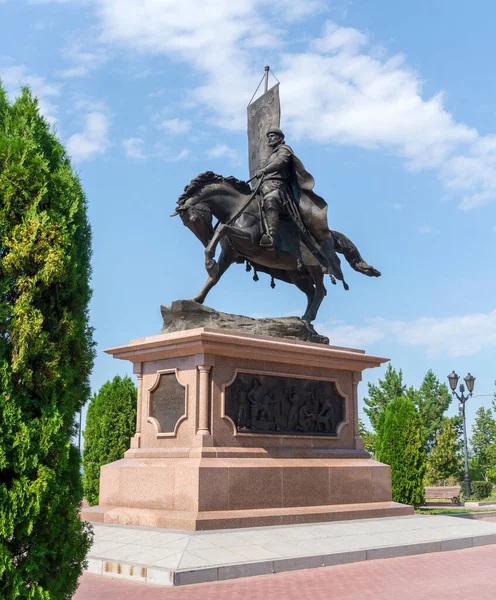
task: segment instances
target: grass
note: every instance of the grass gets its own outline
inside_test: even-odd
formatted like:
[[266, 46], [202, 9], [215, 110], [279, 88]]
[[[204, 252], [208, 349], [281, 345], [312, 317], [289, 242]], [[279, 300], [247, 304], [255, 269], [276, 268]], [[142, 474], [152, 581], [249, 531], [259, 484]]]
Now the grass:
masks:
[[[420, 508], [414, 510], [416, 514], [426, 514], [437, 515], [459, 513], [459, 514], [464, 513], [481, 513], [481, 510], [474, 510], [462, 508], [445, 508], [439, 507], [435, 508], [425, 507]], [[488, 508], [488, 510], [483, 512], [496, 512], [495, 508], [492, 510]]]

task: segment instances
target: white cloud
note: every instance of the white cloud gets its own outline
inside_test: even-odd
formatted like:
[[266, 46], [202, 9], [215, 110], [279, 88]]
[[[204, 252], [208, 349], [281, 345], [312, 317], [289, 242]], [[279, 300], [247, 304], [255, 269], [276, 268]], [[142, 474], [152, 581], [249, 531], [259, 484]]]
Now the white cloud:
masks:
[[486, 349], [496, 348], [496, 310], [489, 313], [475, 313], [464, 315], [437, 318], [425, 317], [409, 321], [377, 319], [366, 325], [359, 327], [341, 324], [318, 328], [319, 332], [330, 337], [330, 344], [356, 347], [365, 347], [380, 341], [384, 343], [396, 343], [406, 346], [414, 346], [424, 348], [430, 358], [436, 358], [443, 355], [454, 357], [469, 356]]
[[183, 160], [189, 156], [190, 155], [190, 151], [187, 149], [182, 149], [177, 155], [176, 160], [178, 161]]
[[422, 234], [431, 234], [433, 231], [433, 227], [430, 225], [423, 225], [418, 228], [418, 232]]
[[84, 77], [104, 64], [108, 59], [108, 51], [94, 39], [73, 39], [62, 51], [62, 57], [73, 65], [59, 73], [62, 78], [71, 78]]
[[309, 15], [324, 11], [326, 8], [326, 2], [318, 0], [280, 0], [274, 4], [274, 8], [277, 13], [282, 13], [285, 19], [292, 21], [297, 21]]
[[167, 89], [165, 88], [160, 88], [148, 94], [149, 99], [150, 98], [160, 98], [166, 95], [167, 93]]
[[0, 78], [11, 98], [14, 98], [20, 91], [21, 86], [29, 86], [34, 95], [38, 98], [41, 114], [53, 125], [57, 120], [56, 115], [58, 111], [58, 106], [52, 102], [52, 98], [56, 97], [60, 95], [60, 86], [56, 84], [50, 83], [43, 77], [30, 73], [28, 68], [24, 65], [13, 66], [0, 68]]
[[[383, 50], [371, 45], [367, 35], [357, 29], [326, 22], [320, 36], [301, 49], [306, 30], [304, 19], [307, 13], [322, 9], [325, 3], [296, 0], [274, 0], [269, 4], [263, 0], [218, 0], [211, 2], [194, 0], [93, 0], [100, 22], [102, 38], [106, 43], [124, 46], [142, 54], [166, 55], [189, 64], [203, 77], [203, 83], [182, 100], [190, 105], [195, 103], [208, 108], [213, 122], [227, 129], [245, 129], [246, 104], [260, 76], [258, 65], [269, 54], [278, 65], [278, 77], [282, 81], [283, 125], [293, 139], [303, 138], [324, 144], [343, 144], [395, 152], [401, 156], [410, 170], [431, 169], [436, 173], [447, 191], [461, 198], [460, 207], [466, 210], [496, 201], [496, 136], [481, 136], [476, 129], [456, 121], [446, 107], [442, 91], [427, 98], [423, 92], [421, 76], [407, 65], [402, 55], [388, 57]], [[296, 16], [299, 20], [294, 28], [298, 33], [297, 50], [291, 51], [287, 23]]]
[[215, 146], [206, 152], [207, 158], [225, 158], [233, 162], [237, 161], [238, 156], [236, 150], [232, 148], [225, 144], [216, 144]]
[[124, 140], [123, 140], [122, 144], [124, 148], [127, 157], [137, 160], [144, 160], [146, 157], [143, 150], [144, 140], [140, 138], [129, 138]]
[[108, 118], [104, 113], [98, 112], [91, 112], [86, 115], [84, 128], [82, 132], [72, 135], [67, 142], [67, 150], [69, 154], [75, 162], [81, 162], [92, 158], [97, 155], [104, 154], [109, 145], [108, 133], [109, 127], [109, 122]]
[[179, 152], [161, 144], [156, 144], [154, 148], [156, 156], [165, 160], [168, 162], [173, 163], [184, 160], [189, 157], [190, 153], [190, 149], [183, 149], [179, 151]]
[[329, 336], [331, 345], [345, 346], [352, 348], [365, 348], [374, 343], [385, 338], [385, 333], [381, 328], [375, 325], [359, 327], [345, 324], [339, 324], [332, 326], [323, 326], [316, 324], [316, 330], [323, 335]]
[[185, 133], [191, 128], [191, 121], [187, 120], [183, 120], [178, 118], [172, 119], [164, 119], [157, 122], [157, 128], [164, 130], [168, 132], [173, 135], [177, 135]]
[[94, 99], [90, 96], [82, 94], [75, 94], [74, 99], [73, 108], [77, 111], [95, 112], [99, 112], [106, 113], [108, 109], [104, 101]]

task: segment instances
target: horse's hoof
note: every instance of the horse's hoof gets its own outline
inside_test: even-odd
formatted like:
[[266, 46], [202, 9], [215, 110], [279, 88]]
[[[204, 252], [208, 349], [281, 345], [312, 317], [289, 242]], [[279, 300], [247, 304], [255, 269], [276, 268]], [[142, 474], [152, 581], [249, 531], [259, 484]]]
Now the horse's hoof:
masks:
[[204, 300], [205, 299], [200, 296], [197, 296], [193, 298], [190, 300], [199, 304], [203, 304]]

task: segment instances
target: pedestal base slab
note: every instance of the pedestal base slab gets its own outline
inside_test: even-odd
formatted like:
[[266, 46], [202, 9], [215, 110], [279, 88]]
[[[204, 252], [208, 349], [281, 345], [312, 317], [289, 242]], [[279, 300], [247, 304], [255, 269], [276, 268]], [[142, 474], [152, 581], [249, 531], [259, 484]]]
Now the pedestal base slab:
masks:
[[390, 468], [371, 459], [329, 458], [316, 459], [278, 458], [126, 458], [101, 468], [100, 507], [83, 511], [83, 518], [93, 521], [126, 525], [147, 526], [192, 530], [300, 523], [412, 514], [412, 508], [391, 502]]
[[201, 512], [185, 511], [169, 511], [157, 509], [145, 509], [116, 507], [112, 508], [94, 507], [82, 511], [81, 516], [84, 520], [111, 524], [141, 526], [193, 531], [202, 530], [216, 530], [238, 528], [298, 524], [409, 515], [413, 514], [413, 508], [396, 502], [368, 503], [270, 509], [258, 509], [231, 511], [205, 511]]

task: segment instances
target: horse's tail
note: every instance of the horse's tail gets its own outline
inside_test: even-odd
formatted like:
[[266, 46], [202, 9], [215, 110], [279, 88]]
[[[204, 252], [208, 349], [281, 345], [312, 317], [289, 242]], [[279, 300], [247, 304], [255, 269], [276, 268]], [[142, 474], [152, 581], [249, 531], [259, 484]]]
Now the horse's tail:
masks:
[[342, 254], [350, 265], [354, 270], [370, 277], [379, 277], [382, 273], [370, 265], [364, 260], [355, 244], [345, 235], [336, 231], [331, 231], [334, 244], [334, 248], [336, 252]]

